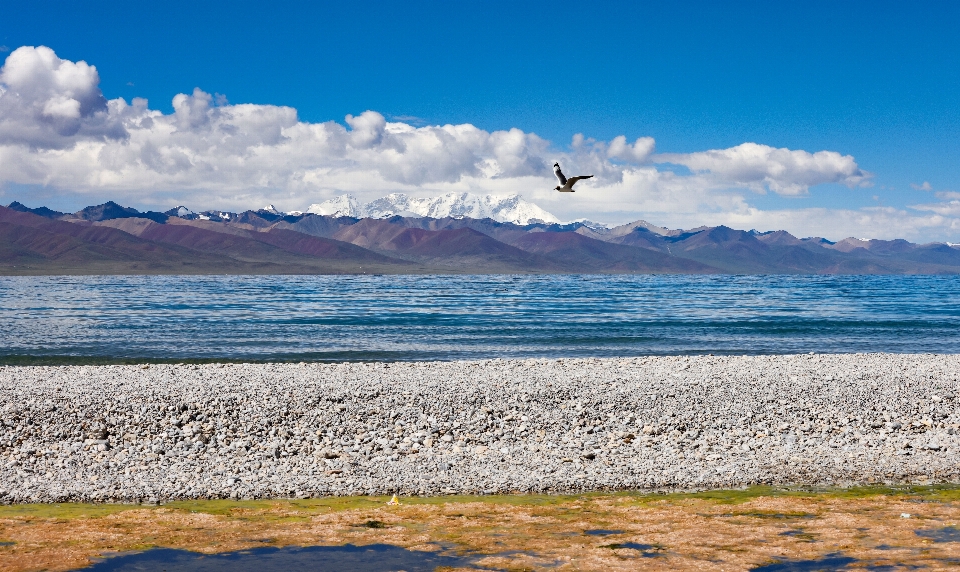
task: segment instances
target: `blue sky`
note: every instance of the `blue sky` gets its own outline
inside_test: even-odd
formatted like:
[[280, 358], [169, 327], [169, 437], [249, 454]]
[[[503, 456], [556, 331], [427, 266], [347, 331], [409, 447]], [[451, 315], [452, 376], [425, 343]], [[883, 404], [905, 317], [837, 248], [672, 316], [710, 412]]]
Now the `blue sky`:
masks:
[[[793, 233], [815, 232], [814, 215], [749, 217], [746, 209], [776, 212], [826, 208], [841, 221], [876, 205], [898, 210], [848, 230], [881, 234], [899, 214], [929, 216], [935, 211], [910, 209], [910, 205], [935, 205], [942, 220], [917, 220], [895, 231], [916, 239], [960, 241], [960, 206], [952, 206], [958, 186], [960, 139], [960, 4], [947, 2], [665, 2], [648, 3], [496, 2], [258, 3], [37, 1], [0, 6], [0, 42], [10, 53], [22, 46], [48, 46], [61, 60], [95, 65], [104, 98], [147, 98], [150, 110], [173, 116], [173, 96], [199, 88], [208, 94], [223, 94], [229, 103], [293, 107], [301, 123], [318, 124], [371, 110], [410, 127], [468, 124], [489, 133], [515, 128], [550, 142], [543, 157], [563, 157], [572, 168], [595, 166], [571, 150], [571, 138], [577, 134], [603, 142], [652, 136], [658, 154], [693, 154], [751, 144], [809, 152], [828, 151], [851, 157], [866, 178], [831, 175], [805, 180], [802, 191], [778, 192], [736, 177], [688, 193], [717, 193], [743, 200], [699, 200], [685, 205], [610, 199], [625, 187], [611, 188], [603, 205], [558, 203], [556, 196], [522, 193], [553, 213], [621, 221], [638, 215], [660, 224], [688, 225], [697, 221], [794, 225]], [[363, 196], [365, 176], [317, 181], [315, 189], [270, 183], [259, 189], [207, 189], [204, 184], [156, 179], [162, 193], [136, 193], [143, 179], [100, 185], [53, 176], [40, 180], [0, 171], [6, 198], [32, 198], [65, 208], [127, 192], [127, 203], [142, 207], [193, 200], [196, 207], [234, 207], [244, 200], [271, 200], [292, 210], [344, 191]], [[406, 175], [368, 184], [370, 197], [389, 190], [426, 194], [455, 189], [446, 175], [420, 180]], [[514, 192], [517, 188], [494, 182], [469, 188]], [[519, 180], [528, 177], [549, 178], [549, 172], [514, 172]], [[663, 158], [652, 155], [639, 163], [662, 165]], [[669, 192], [687, 193], [681, 183]], [[914, 190], [927, 181], [930, 190]], [[721, 216], [736, 210], [740, 218]]]

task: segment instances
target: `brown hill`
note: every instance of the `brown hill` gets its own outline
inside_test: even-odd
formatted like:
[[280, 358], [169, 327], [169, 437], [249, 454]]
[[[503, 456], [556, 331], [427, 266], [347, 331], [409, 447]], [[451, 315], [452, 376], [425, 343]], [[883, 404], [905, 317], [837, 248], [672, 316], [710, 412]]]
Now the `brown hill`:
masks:
[[[0, 274], [60, 274], [163, 273], [201, 273], [237, 271], [237, 262], [225, 257], [194, 252], [186, 249], [158, 244], [112, 228], [86, 226], [53, 220], [30, 213], [18, 212], [0, 206]], [[270, 271], [279, 271], [280, 267], [271, 264]]]
[[642, 248], [664, 252], [668, 252], [670, 243], [661, 235], [655, 233], [644, 227], [638, 227], [625, 234], [606, 238], [607, 242]]
[[777, 244], [790, 241], [784, 236], [773, 237], [771, 245], [761, 241], [753, 233], [720, 226], [667, 238], [670, 243], [669, 252], [674, 255], [694, 260], [717, 267], [726, 272], [746, 274], [817, 273], [828, 272], [840, 262], [831, 252], [817, 245], [787, 245]]
[[360, 219], [356, 224], [344, 227], [331, 236], [335, 239], [350, 243], [361, 247], [388, 250], [384, 246], [401, 233], [408, 229], [405, 226], [394, 224], [384, 219], [368, 219]]
[[297, 220], [290, 222], [286, 219], [278, 221], [274, 224], [274, 228], [290, 230], [316, 236], [327, 238], [331, 238], [341, 229], [356, 224], [358, 219], [347, 217], [337, 217], [308, 214], [297, 218]]
[[677, 258], [670, 255], [647, 249], [611, 243], [587, 237], [575, 232], [530, 232], [512, 243], [525, 251], [542, 255], [548, 259], [562, 265], [570, 271], [587, 272], [702, 273], [717, 273], [718, 269], [694, 261]]
[[216, 253], [238, 260], [253, 263], [268, 262], [272, 264], [289, 265], [312, 269], [320, 272], [393, 273], [413, 270], [407, 262], [392, 259], [350, 244], [276, 229], [265, 232], [250, 232], [246, 237], [187, 225], [154, 224], [145, 228], [140, 237], [158, 242], [174, 244], [203, 252]]
[[0, 271], [6, 274], [101, 273], [347, 273], [423, 272], [421, 268], [345, 243], [280, 230], [254, 234], [259, 240], [187, 225], [163, 224], [136, 218], [115, 219], [93, 224], [79, 224], [48, 219], [31, 213], [18, 212], [0, 206]]
[[[312, 265], [319, 259], [363, 263], [409, 266], [408, 262], [385, 256], [346, 242], [312, 236], [288, 230], [275, 228], [258, 231], [246, 230], [246, 224], [240, 225], [209, 221], [175, 219], [179, 222], [160, 225], [147, 220], [127, 218], [99, 222], [94, 224], [117, 228], [138, 236], [159, 242], [172, 243], [202, 251], [221, 252], [239, 260], [270, 260]], [[275, 247], [289, 254], [308, 257], [312, 260], [288, 260], [274, 251]], [[249, 240], [261, 244], [249, 244]]]
[[251, 233], [249, 238], [275, 246], [289, 252], [329, 260], [347, 260], [383, 264], [409, 265], [404, 261], [379, 254], [348, 242], [326, 238], [317, 237], [294, 231], [278, 228], [273, 228], [268, 231]]
[[560, 272], [565, 270], [563, 266], [499, 241], [485, 234], [469, 228], [460, 228], [453, 230], [429, 230], [402, 226], [385, 219], [363, 219], [356, 224], [340, 230], [334, 237], [359, 245], [448, 269], [466, 272]]

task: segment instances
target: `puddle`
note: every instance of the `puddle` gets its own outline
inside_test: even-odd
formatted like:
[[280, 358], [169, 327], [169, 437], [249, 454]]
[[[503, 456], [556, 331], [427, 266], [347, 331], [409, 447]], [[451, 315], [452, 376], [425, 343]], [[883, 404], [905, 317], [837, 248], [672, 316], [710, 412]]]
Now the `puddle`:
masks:
[[847, 565], [857, 562], [857, 559], [836, 554], [829, 554], [821, 558], [813, 560], [784, 560], [774, 563], [757, 567], [750, 570], [753, 572], [824, 572], [849, 569]]
[[395, 546], [383, 544], [356, 546], [348, 544], [344, 546], [292, 547], [279, 548], [269, 547], [209, 555], [182, 550], [158, 548], [138, 553], [106, 558], [89, 567], [79, 570], [86, 572], [162, 570], [169, 572], [276, 572], [292, 570], [309, 570], [319, 572], [348, 570], [358, 572], [390, 572], [399, 570], [432, 572], [439, 567], [470, 567], [474, 558], [451, 556], [430, 552], [409, 550]]
[[8, 546], [12, 546], [16, 544], [16, 542], [12, 541], [0, 541], [0, 547]]
[[953, 526], [948, 526], [938, 529], [915, 530], [915, 534], [918, 536], [931, 539], [936, 543], [960, 542], [960, 529]]
[[816, 542], [814, 534], [805, 531], [801, 529], [791, 529], [778, 533], [779, 536], [788, 536], [793, 537], [809, 542]]
[[627, 542], [623, 543], [618, 543], [602, 546], [603, 548], [618, 549], [631, 549], [640, 551], [642, 557], [647, 558], [659, 556], [658, 552], [662, 550], [661, 546], [632, 542]]
[[589, 530], [585, 530], [584, 533], [585, 534], [593, 536], [602, 536], [622, 534], [625, 532], [623, 530], [613, 529], [591, 529]]

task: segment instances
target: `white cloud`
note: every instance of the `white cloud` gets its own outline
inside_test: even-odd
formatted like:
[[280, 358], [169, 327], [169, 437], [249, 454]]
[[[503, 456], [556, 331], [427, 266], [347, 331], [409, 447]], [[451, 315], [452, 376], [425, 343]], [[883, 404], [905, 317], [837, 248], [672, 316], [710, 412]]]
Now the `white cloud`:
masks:
[[910, 208], [914, 210], [931, 212], [946, 217], [960, 217], [960, 193], [938, 193], [938, 195], [943, 195], [939, 198], [947, 199], [937, 203], [932, 203], [913, 205]]
[[871, 174], [861, 170], [852, 156], [830, 151], [809, 152], [801, 150], [793, 150], [752, 143], [744, 143], [735, 147], [684, 154], [660, 154], [653, 159], [685, 166], [695, 173], [707, 175], [719, 185], [746, 187], [758, 192], [772, 191], [782, 195], [805, 195], [811, 186], [828, 183], [838, 183], [853, 187], [869, 185]]
[[99, 89], [99, 78], [96, 68], [83, 62], [73, 62], [59, 59], [51, 49], [42, 47], [21, 47], [11, 53], [0, 70], [0, 144], [27, 146], [36, 149], [64, 149], [83, 139], [122, 139], [126, 135], [118, 118], [110, 113], [105, 99]]
[[888, 240], [902, 238], [916, 242], [944, 241], [942, 236], [948, 233], [954, 236], [960, 235], [960, 218], [950, 217], [935, 213], [918, 213], [891, 207], [870, 207], [859, 209], [802, 208], [798, 209], [763, 210], [750, 207], [740, 211], [701, 214], [697, 216], [683, 215], [669, 221], [682, 228], [688, 228], [694, 224], [717, 225], [721, 224], [740, 229], [776, 230], [783, 229], [798, 237], [820, 236], [834, 241], [853, 236]]
[[[517, 128], [490, 132], [469, 124], [419, 126], [369, 111], [346, 117], [345, 122], [304, 123], [292, 107], [228, 103], [225, 97], [198, 90], [173, 97], [173, 114], [151, 109], [143, 98], [106, 100], [100, 91], [98, 70], [87, 63], [63, 60], [47, 47], [22, 47], [10, 53], [0, 71], [0, 185], [33, 186], [106, 196], [135, 206], [168, 207], [185, 204], [195, 209], [214, 208], [240, 210], [270, 203], [289, 212], [348, 192], [365, 202], [399, 191], [413, 197], [433, 197], [450, 193], [508, 195], [516, 192], [566, 220], [581, 218], [620, 222], [646, 217], [654, 222], [685, 221], [693, 226], [722, 219], [769, 229], [779, 224], [794, 233], [816, 228], [818, 217], [836, 225], [830, 234], [874, 235], [903, 227], [889, 222], [904, 216], [916, 233], [956, 235], [950, 202], [913, 207], [919, 214], [879, 211], [822, 211], [809, 210], [757, 211], [750, 204], [751, 192], [804, 195], [810, 187], [831, 182], [852, 187], [868, 185], [871, 175], [859, 167], [853, 157], [833, 151], [808, 152], [747, 143], [730, 148], [687, 153], [655, 153], [655, 140], [645, 136], [629, 142], [624, 135], [605, 142], [577, 135], [567, 149], [558, 149], [537, 135]], [[550, 165], [559, 160], [568, 175], [593, 174], [595, 178], [579, 183], [576, 194], [557, 194]], [[657, 167], [661, 163], [684, 165], [690, 173], [679, 173]]]
[[928, 181], [925, 181], [921, 184], [911, 183], [911, 187], [915, 190], [924, 191], [931, 191], [932, 187]]

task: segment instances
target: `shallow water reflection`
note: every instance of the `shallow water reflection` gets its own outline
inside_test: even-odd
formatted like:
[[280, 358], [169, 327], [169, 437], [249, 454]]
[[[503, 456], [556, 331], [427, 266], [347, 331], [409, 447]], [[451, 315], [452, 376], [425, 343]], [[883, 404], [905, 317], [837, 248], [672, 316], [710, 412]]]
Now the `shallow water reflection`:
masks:
[[583, 531], [586, 535], [597, 536], [602, 536], [623, 534], [625, 532], [623, 530], [615, 529], [591, 529]]
[[635, 542], [625, 542], [623, 543], [617, 543], [604, 546], [605, 548], [609, 548], [614, 550], [625, 549], [635, 550], [640, 552], [640, 556], [644, 558], [650, 558], [660, 556], [663, 548], [657, 545], [639, 543]]
[[840, 570], [848, 569], [848, 565], [856, 563], [857, 559], [836, 554], [829, 554], [821, 558], [806, 560], [786, 560], [750, 569], [754, 572], [814, 572]]
[[429, 552], [408, 550], [400, 547], [383, 544], [357, 546], [349, 545], [341, 546], [288, 547], [280, 548], [268, 547], [210, 555], [182, 550], [159, 548], [137, 553], [107, 558], [83, 570], [101, 572], [111, 571], [122, 572], [161, 570], [168, 572], [283, 572], [291, 570], [376, 572], [415, 571], [433, 572], [437, 567], [470, 567], [473, 559]]
[[931, 539], [934, 543], [956, 542], [960, 542], [960, 529], [953, 526], [949, 526], [938, 529], [918, 530], [914, 532], [918, 536]]

